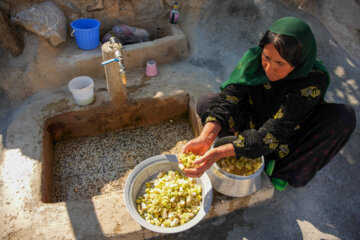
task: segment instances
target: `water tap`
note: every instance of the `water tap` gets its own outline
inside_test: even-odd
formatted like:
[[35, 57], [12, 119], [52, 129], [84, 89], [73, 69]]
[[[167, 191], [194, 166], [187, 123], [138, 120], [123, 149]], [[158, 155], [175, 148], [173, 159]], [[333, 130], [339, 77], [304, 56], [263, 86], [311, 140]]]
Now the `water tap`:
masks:
[[103, 62], [102, 61], [102, 65], [106, 65], [113, 62], [118, 62], [120, 67], [120, 71], [122, 79], [124, 86], [126, 83], [126, 78], [125, 71], [126, 73], [125, 67], [123, 62], [122, 51], [122, 45], [117, 37], [113, 36], [109, 38], [110, 44], [109, 46], [114, 52], [115, 57], [112, 59], [107, 60]]

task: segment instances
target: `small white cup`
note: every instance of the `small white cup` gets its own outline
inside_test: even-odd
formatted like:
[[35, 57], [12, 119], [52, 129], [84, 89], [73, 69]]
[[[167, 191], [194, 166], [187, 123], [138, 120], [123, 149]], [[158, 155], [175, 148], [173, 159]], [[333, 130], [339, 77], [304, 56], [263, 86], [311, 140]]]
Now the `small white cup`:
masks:
[[94, 89], [93, 91], [94, 84], [93, 79], [89, 77], [85, 76], [80, 76], [75, 78], [74, 78], [68, 83], [68, 87], [72, 93], [73, 96], [75, 100], [76, 104], [83, 106], [83, 105], [87, 105], [92, 103], [94, 99]]

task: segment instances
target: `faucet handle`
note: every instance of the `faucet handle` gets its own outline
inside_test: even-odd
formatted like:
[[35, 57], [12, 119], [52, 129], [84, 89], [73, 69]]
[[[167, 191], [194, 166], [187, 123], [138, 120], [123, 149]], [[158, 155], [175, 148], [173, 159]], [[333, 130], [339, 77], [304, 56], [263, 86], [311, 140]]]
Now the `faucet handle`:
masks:
[[102, 65], [107, 65], [108, 64], [117, 61], [115, 62], [119, 62], [119, 59], [115, 58], [105, 61], [102, 62]]

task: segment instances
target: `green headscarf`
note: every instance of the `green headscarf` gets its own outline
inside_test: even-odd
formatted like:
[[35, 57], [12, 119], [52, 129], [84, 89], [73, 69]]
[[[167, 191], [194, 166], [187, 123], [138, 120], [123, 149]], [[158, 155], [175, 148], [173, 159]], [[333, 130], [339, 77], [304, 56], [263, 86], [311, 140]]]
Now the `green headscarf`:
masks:
[[[293, 79], [307, 77], [309, 73], [312, 69], [323, 72], [327, 75], [327, 87], [329, 84], [329, 75], [326, 69], [323, 65], [321, 61], [316, 59], [316, 44], [314, 36], [310, 28], [306, 23], [299, 19], [294, 17], [285, 17], [277, 20], [267, 29], [274, 33], [292, 36], [296, 38], [302, 45], [302, 57], [300, 66], [296, 67], [285, 79]], [[258, 46], [250, 49], [243, 55], [240, 61], [227, 80], [221, 85], [220, 90], [224, 89], [228, 85], [232, 84], [255, 85], [261, 85], [266, 83], [269, 81], [263, 69], [261, 59], [262, 48]]]

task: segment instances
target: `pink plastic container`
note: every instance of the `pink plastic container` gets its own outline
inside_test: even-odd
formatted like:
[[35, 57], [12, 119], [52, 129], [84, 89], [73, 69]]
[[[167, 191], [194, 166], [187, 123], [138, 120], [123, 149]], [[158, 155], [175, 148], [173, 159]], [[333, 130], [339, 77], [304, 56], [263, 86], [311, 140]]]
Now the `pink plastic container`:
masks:
[[157, 73], [157, 69], [156, 62], [153, 60], [148, 60], [147, 62], [146, 71], [146, 75], [150, 77], [156, 76], [158, 72]]

